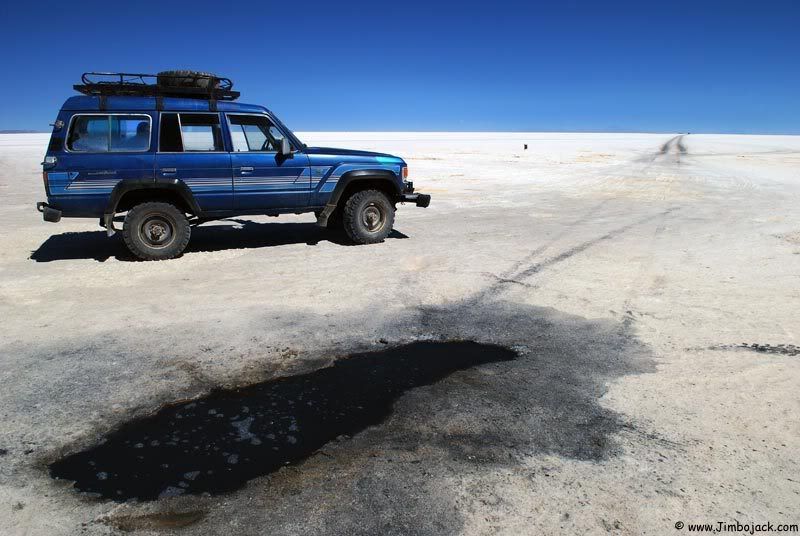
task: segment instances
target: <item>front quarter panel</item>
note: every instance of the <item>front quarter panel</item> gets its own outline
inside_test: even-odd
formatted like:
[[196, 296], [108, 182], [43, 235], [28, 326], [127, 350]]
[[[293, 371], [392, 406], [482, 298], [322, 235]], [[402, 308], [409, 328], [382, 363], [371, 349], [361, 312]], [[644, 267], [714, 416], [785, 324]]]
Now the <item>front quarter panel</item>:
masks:
[[401, 158], [386, 156], [358, 156], [331, 154], [310, 154], [311, 174], [312, 204], [318, 206], [324, 206], [329, 200], [343, 176], [350, 172], [357, 171], [368, 171], [373, 170], [385, 177], [388, 170], [394, 178], [394, 185], [398, 191], [402, 191], [402, 168], [405, 164]]

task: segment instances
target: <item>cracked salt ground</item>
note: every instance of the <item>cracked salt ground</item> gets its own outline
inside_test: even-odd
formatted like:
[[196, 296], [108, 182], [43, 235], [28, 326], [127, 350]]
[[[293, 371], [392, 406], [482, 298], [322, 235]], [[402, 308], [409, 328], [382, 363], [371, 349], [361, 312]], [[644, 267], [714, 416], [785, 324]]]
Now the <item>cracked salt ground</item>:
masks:
[[271, 381], [234, 391], [218, 391], [203, 399], [167, 407], [151, 417], [130, 423], [101, 441], [96, 447], [67, 457], [49, 466], [53, 478], [73, 480], [78, 490], [119, 501], [131, 499], [150, 500], [188, 494], [225, 492], [238, 488], [248, 480], [304, 459], [328, 442], [342, 435], [350, 435], [382, 421], [391, 411], [393, 401], [409, 389], [434, 383], [455, 371], [483, 364], [513, 359], [518, 354], [506, 348], [469, 342], [420, 342], [378, 352], [357, 355], [337, 362], [334, 366], [303, 375]]

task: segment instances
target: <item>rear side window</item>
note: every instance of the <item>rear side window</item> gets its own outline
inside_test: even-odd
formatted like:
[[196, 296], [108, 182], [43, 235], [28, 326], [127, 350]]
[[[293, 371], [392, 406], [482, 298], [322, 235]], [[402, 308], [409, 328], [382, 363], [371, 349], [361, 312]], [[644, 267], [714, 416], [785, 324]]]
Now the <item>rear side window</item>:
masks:
[[148, 115], [100, 114], [75, 115], [71, 122], [67, 140], [67, 150], [75, 152], [91, 152], [95, 153], [110, 152], [146, 152], [150, 149], [151, 127], [151, 119]]
[[163, 113], [161, 117], [160, 136], [160, 152], [197, 152], [224, 151], [224, 146], [220, 124], [219, 114]]

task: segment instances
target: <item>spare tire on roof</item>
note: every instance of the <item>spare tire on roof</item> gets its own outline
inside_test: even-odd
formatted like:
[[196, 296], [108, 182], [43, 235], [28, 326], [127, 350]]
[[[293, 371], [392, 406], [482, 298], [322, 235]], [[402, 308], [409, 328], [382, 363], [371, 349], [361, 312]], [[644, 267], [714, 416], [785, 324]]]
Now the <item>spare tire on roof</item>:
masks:
[[213, 90], [219, 86], [219, 77], [211, 73], [187, 70], [170, 70], [157, 73], [157, 82], [160, 87], [172, 87], [209, 89], [209, 85]]

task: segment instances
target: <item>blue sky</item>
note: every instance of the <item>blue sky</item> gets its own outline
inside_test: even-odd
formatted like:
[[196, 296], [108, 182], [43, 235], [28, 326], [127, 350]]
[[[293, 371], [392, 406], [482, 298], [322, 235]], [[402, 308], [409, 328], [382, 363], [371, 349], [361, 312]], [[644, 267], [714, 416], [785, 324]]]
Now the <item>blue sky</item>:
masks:
[[36, 1], [5, 2], [0, 9], [3, 83], [0, 89], [0, 129], [46, 129], [84, 70], [153, 72], [174, 67], [213, 71], [234, 79], [243, 101], [267, 105], [295, 130], [457, 130], [524, 131], [548, 130], [800, 133], [800, 1], [665, 2], [560, 1], [545, 2], [464, 1], [278, 2], [240, 0], [236, 2], [152, 2]]

